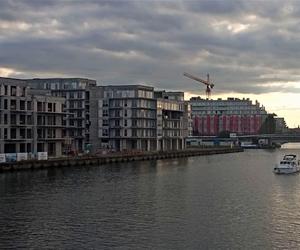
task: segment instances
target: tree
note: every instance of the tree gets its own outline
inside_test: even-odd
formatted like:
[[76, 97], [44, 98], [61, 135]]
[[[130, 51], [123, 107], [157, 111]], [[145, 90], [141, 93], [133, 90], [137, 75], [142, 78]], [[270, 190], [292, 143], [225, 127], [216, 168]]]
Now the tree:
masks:
[[221, 131], [218, 135], [219, 138], [230, 138], [230, 131]]
[[277, 115], [273, 113], [274, 114], [268, 114], [266, 118], [262, 124], [259, 131], [260, 134], [271, 134], [275, 133], [276, 127], [275, 118], [273, 118]]

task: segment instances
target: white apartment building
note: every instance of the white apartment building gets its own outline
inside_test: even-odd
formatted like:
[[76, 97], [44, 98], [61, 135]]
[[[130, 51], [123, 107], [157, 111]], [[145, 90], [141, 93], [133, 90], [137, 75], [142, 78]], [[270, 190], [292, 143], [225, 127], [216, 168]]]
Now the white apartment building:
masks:
[[[91, 89], [91, 113], [96, 114], [97, 112], [97, 117], [91, 117], [91, 121], [95, 126], [91, 126], [91, 141], [94, 151], [101, 148], [109, 148], [117, 151], [132, 150], [152, 151], [161, 150], [173, 150], [185, 148], [185, 141], [184, 137], [189, 133], [184, 131], [185, 127], [190, 123], [183, 121], [186, 116], [184, 112], [187, 105], [183, 100], [183, 92], [179, 99], [175, 99], [170, 95], [170, 99], [167, 98], [167, 91], [162, 96], [162, 92], [154, 92], [154, 88], [141, 85], [122, 85], [120, 86], [100, 86]], [[97, 129], [96, 125], [97, 120]]]

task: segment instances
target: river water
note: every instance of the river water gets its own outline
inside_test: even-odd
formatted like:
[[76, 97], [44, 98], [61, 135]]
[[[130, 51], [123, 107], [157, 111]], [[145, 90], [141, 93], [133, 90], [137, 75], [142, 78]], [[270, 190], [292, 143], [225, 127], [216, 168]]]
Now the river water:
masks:
[[288, 146], [279, 150], [247, 150], [242, 153], [193, 157], [182, 159], [163, 160], [146, 162], [137, 162], [97, 167], [51, 169], [0, 174], [0, 249], [26, 248], [37, 249], [197, 249], [243, 249], [300, 248], [300, 175], [278, 176], [271, 173], [274, 165], [284, 153], [300, 153], [300, 149]]

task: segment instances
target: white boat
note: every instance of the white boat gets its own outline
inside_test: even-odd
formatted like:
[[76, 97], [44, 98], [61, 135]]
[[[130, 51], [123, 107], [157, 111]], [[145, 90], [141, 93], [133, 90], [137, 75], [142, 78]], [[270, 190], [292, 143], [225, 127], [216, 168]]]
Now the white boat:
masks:
[[289, 154], [284, 156], [280, 163], [276, 165], [274, 169], [274, 173], [279, 174], [290, 174], [295, 173], [300, 171], [300, 162], [298, 159], [297, 161], [297, 156], [293, 154]]

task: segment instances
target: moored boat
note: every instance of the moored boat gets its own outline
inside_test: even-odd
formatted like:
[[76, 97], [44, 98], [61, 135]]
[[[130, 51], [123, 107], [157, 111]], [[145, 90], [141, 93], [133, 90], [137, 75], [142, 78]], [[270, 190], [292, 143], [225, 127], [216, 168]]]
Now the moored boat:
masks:
[[284, 156], [280, 163], [276, 165], [274, 169], [274, 173], [279, 174], [290, 174], [295, 173], [300, 171], [300, 161], [298, 160], [296, 155], [293, 154], [289, 154]]

